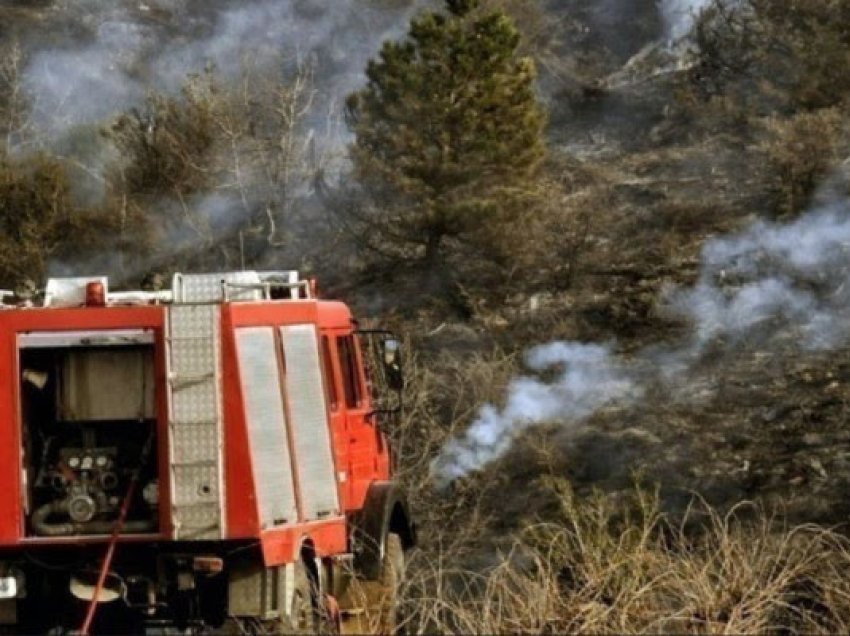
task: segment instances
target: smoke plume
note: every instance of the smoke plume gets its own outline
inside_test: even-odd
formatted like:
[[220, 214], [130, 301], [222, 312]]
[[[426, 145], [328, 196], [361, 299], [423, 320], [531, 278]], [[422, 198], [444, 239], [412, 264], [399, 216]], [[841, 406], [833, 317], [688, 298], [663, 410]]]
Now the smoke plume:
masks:
[[694, 326], [694, 346], [698, 349], [719, 338], [725, 338], [733, 343], [756, 338], [763, 340], [781, 334], [793, 333], [803, 347], [809, 349], [828, 349], [841, 344], [847, 337], [850, 326], [850, 288], [847, 283], [850, 260], [850, 204], [844, 203], [823, 207], [785, 226], [759, 221], [739, 235], [709, 242], [703, 250], [701, 274], [695, 287], [675, 293], [671, 301], [673, 308], [686, 316]]
[[533, 370], [542, 371], [555, 367], [559, 369], [558, 378], [553, 382], [548, 383], [531, 376], [518, 377], [511, 382], [505, 407], [500, 410], [489, 404], [482, 408], [477, 419], [462, 438], [450, 441], [433, 465], [437, 483], [442, 486], [498, 457], [508, 450], [515, 436], [531, 426], [556, 420], [578, 421], [589, 415], [601, 406], [612, 401], [636, 397], [638, 387], [628, 370], [612, 354], [608, 347], [570, 342], [557, 342], [533, 348], [526, 356], [527, 365]]
[[702, 10], [709, 6], [712, 0], [662, 0], [660, 7], [666, 27], [666, 33], [668, 40], [675, 41], [687, 36], [690, 32], [696, 19]]
[[509, 385], [504, 408], [486, 404], [465, 434], [449, 441], [431, 467], [434, 480], [439, 486], [481, 468], [504, 454], [519, 434], [534, 425], [556, 422], [573, 427], [602, 407], [613, 403], [628, 404], [640, 399], [652, 386], [660, 386], [670, 395], [680, 395], [708, 350], [731, 352], [744, 347], [774, 348], [780, 345], [809, 350], [830, 349], [846, 343], [850, 332], [850, 201], [821, 207], [786, 225], [760, 221], [738, 234], [711, 240], [703, 248], [699, 279], [692, 287], [674, 290], [662, 301], [665, 309], [687, 320], [692, 327], [690, 335], [673, 347], [647, 349], [626, 360], [607, 347], [571, 342], [557, 342], [532, 349], [526, 360], [531, 371], [539, 371], [558, 365], [560, 375], [552, 382], [530, 375], [517, 378]]

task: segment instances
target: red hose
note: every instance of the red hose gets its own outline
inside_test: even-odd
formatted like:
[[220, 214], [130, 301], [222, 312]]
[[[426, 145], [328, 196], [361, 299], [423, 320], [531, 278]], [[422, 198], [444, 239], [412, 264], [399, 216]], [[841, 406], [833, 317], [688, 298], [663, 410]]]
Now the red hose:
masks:
[[154, 437], [151, 433], [143, 449], [139, 466], [134, 472], [120, 510], [119, 516], [115, 523], [95, 588], [93, 596], [88, 607], [86, 616], [80, 631], [80, 636], [89, 636], [91, 626], [97, 610], [98, 600], [108, 574], [120, 534], [124, 527], [134, 493], [143, 467], [151, 450]]
[[86, 616], [80, 631], [81, 636], [89, 636], [89, 631], [95, 616], [98, 603], [99, 594], [102, 590], [112, 561], [119, 536], [126, 520], [131, 502], [138, 480], [138, 472], [133, 477], [122, 505], [119, 516], [115, 523], [106, 554], [103, 561], [95, 588], [93, 596], [88, 607]]

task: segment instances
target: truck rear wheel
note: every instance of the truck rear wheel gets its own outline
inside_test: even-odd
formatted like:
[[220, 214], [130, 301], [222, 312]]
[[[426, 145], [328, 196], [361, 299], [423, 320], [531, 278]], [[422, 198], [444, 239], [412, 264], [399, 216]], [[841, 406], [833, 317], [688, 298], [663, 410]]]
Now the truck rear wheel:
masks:
[[371, 634], [390, 635], [396, 632], [399, 620], [399, 593], [404, 574], [405, 559], [401, 537], [395, 533], [389, 533], [386, 538], [385, 551], [378, 580], [373, 581], [353, 579], [346, 593], [345, 603], [341, 625], [341, 633], [346, 634]]

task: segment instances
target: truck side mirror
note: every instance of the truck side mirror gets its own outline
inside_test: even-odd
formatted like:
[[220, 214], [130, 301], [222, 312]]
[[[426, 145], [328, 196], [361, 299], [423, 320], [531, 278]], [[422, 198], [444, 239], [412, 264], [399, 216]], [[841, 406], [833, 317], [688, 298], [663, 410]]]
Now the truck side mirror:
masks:
[[381, 341], [382, 359], [387, 386], [396, 391], [401, 391], [404, 387], [404, 380], [402, 368], [402, 361], [401, 344], [397, 339], [389, 338]]

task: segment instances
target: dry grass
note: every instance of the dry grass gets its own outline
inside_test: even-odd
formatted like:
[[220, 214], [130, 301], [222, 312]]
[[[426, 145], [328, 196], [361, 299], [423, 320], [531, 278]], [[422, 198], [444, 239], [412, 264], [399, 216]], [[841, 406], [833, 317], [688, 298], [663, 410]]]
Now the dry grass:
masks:
[[[451, 356], [444, 353], [429, 361], [409, 360], [408, 414], [394, 431], [401, 477], [408, 485], [420, 529], [420, 548], [410, 553], [403, 593], [404, 633], [731, 633], [800, 632], [829, 633], [850, 631], [850, 540], [836, 531], [815, 525], [788, 526], [780, 513], [773, 513], [756, 503], [744, 502], [730, 508], [714, 509], [696, 496], [689, 508], [674, 515], [664, 512], [658, 493], [638, 486], [627, 493], [579, 495], [552, 464], [521, 465], [520, 455], [460, 482], [449, 492], [435, 492], [427, 478], [430, 462], [457, 422], [468, 422], [481, 402], [496, 401], [517, 365], [514, 357], [497, 350], [487, 355]], [[522, 471], [541, 471], [532, 481], [516, 476]]]
[[459, 632], [463, 633], [572, 632], [611, 633], [698, 633], [847, 632], [850, 628], [850, 541], [827, 529], [811, 526], [788, 528], [753, 504], [742, 504], [724, 515], [702, 503], [689, 510], [678, 524], [670, 521], [660, 511], [657, 497], [637, 488], [630, 502], [615, 502], [601, 495], [582, 501], [576, 498], [566, 481], [550, 479], [550, 487], [560, 495], [561, 510], [558, 518], [529, 526], [515, 535], [510, 549], [494, 558], [490, 567], [465, 568], [469, 555], [460, 536], [451, 541], [449, 531], [429, 540], [427, 548], [412, 557], [404, 594], [407, 633]]
[[[517, 368], [515, 357], [496, 348], [487, 354], [474, 353], [464, 356], [446, 352], [425, 363], [415, 354], [405, 361], [406, 380], [405, 397], [406, 401], [403, 420], [391, 430], [397, 475], [406, 485], [413, 498], [429, 503], [422, 507], [426, 512], [432, 510], [439, 500], [431, 490], [430, 463], [447, 439], [458, 432], [458, 424], [471, 421], [482, 404], [498, 400]], [[408, 343], [407, 350], [413, 349]]]
[[[408, 413], [393, 431], [402, 479], [407, 483], [420, 528], [421, 547], [410, 554], [403, 594], [404, 633], [767, 633], [830, 633], [850, 631], [850, 540], [838, 530], [814, 525], [789, 525], [783, 514], [758, 503], [726, 501], [716, 509], [695, 495], [689, 508], [670, 510], [655, 491], [639, 486], [627, 492], [581, 494], [564, 477], [563, 450], [526, 434], [509, 457], [458, 483], [448, 492], [435, 492], [428, 479], [430, 462], [446, 439], [475, 417], [476, 409], [484, 402], [498, 403], [511, 376], [517, 372], [518, 359], [502, 350], [465, 354], [434, 347], [438, 354], [409, 360]], [[653, 414], [682, 435], [722, 435], [721, 429], [693, 429], [675, 420], [675, 413], [656, 409]], [[749, 378], [754, 372], [731, 369], [734, 378]], [[707, 455], [692, 461], [711, 463]]]
[[810, 112], [806, 112], [785, 118], [771, 118], [765, 121], [766, 136], [759, 146], [765, 160], [766, 174], [765, 178], [777, 216], [798, 214], [810, 204], [813, 193], [823, 184], [824, 180], [846, 155], [848, 144], [843, 113], [837, 107]]

